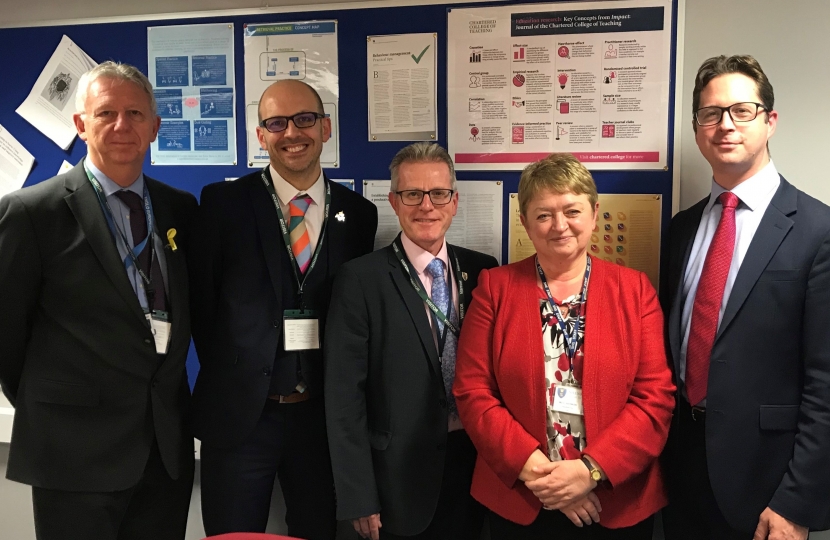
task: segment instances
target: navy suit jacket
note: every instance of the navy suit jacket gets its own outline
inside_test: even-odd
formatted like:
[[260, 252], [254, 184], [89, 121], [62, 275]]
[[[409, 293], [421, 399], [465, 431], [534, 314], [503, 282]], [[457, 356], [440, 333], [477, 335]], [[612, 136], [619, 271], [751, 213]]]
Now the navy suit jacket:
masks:
[[142, 476], [155, 439], [166, 469], [173, 478], [193, 474], [193, 443], [186, 418], [190, 397], [185, 368], [190, 339], [186, 257], [196, 202], [193, 196], [145, 176], [159, 235], [175, 227], [176, 252], [166, 245], [168, 299], [172, 318], [172, 332], [166, 356], [157, 355], [151, 330], [132, 287], [103, 212], [81, 163], [70, 171], [0, 199], [0, 351], [0, 384], [16, 409], [7, 472], [9, 479], [49, 489], [76, 491], [118, 491], [134, 486]]
[[[706, 423], [706, 452], [712, 489], [721, 511], [733, 528], [752, 533], [765, 506], [812, 531], [830, 528], [830, 338], [830, 208], [792, 186], [783, 178], [752, 240], [734, 283], [712, 350], [708, 380]], [[661, 293], [668, 318], [668, 342], [674, 370], [678, 373], [682, 333], [681, 322], [683, 277], [707, 198], [677, 215], [671, 221], [667, 259]], [[683, 474], [683, 463], [672, 462], [672, 436], [667, 449], [670, 485], [674, 474]], [[679, 396], [683, 382], [677, 380]]]
[[[337, 501], [337, 519], [354, 519], [380, 512], [384, 531], [400, 536], [413, 536], [425, 530], [433, 518], [441, 489], [445, 460], [448, 418], [446, 396], [441, 368], [429, 320], [423, 301], [403, 273], [399, 261], [390, 246], [345, 264], [336, 280], [326, 329], [325, 380], [326, 415]], [[481, 270], [498, 266], [497, 260], [491, 256], [450, 245], [459, 262], [464, 280], [464, 294], [459, 303], [468, 308]]]
[[[284, 286], [293, 287], [295, 282], [272, 198], [257, 171], [233, 181], [210, 184], [203, 189], [191, 261], [193, 335], [200, 363], [200, 370], [194, 390], [193, 416], [195, 437], [214, 447], [231, 448], [242, 442], [254, 429], [271, 390], [272, 369], [281, 341]], [[376, 206], [356, 193], [334, 182], [329, 182], [331, 189], [331, 206], [322, 249], [327, 251], [310, 275], [316, 279], [324, 274], [315, 296], [320, 301], [313, 305], [321, 320], [321, 335], [334, 275], [342, 264], [349, 260], [372, 251], [377, 225]]]

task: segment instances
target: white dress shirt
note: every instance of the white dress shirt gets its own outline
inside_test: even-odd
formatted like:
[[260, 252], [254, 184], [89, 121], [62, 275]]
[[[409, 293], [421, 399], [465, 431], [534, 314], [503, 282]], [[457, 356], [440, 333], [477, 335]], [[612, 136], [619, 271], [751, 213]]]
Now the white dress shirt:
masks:
[[[733, 255], [726, 282], [718, 319], [718, 325], [722, 318], [740, 267], [764, 214], [780, 184], [780, 176], [771, 160], [763, 169], [731, 190], [740, 200], [735, 212], [736, 230], [736, 238]], [[681, 327], [683, 334], [680, 353], [680, 379], [685, 382], [686, 356], [694, 300], [707, 253], [722, 213], [722, 207], [717, 198], [726, 190], [713, 180], [710, 198], [703, 211], [684, 276], [683, 289], [683, 308], [681, 316]], [[705, 407], [706, 399], [700, 405]]]
[[[424, 270], [435, 257], [441, 259], [444, 264], [444, 273], [445, 281], [451, 284], [451, 296], [455, 313], [459, 315], [459, 302], [457, 284], [450, 270], [450, 262], [448, 256], [447, 244], [445, 238], [437, 257], [417, 245], [402, 232], [401, 241], [408, 260], [417, 274], [428, 296], [432, 299], [431, 294], [433, 278]], [[434, 316], [425, 302], [424, 307], [431, 327], [436, 348], [438, 350], [437, 332], [434, 327]], [[457, 416], [449, 415], [448, 431], [463, 429], [460, 420]]]
[[315, 252], [323, 224], [325, 204], [325, 184], [322, 169], [317, 180], [307, 191], [298, 190], [279, 175], [273, 166], [269, 166], [272, 180], [280, 205], [287, 226], [290, 221], [288, 204], [299, 194], [306, 194], [311, 198], [311, 202], [306, 212], [304, 220], [309, 237], [312, 256]]

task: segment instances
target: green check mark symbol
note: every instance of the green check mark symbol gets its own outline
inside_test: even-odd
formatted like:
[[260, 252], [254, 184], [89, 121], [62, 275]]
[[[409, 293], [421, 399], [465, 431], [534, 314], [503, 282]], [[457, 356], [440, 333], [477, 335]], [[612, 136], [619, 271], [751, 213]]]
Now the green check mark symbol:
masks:
[[411, 56], [414, 61], [415, 61], [417, 65], [423, 57], [426, 51], [428, 50], [430, 46], [428, 44], [421, 52], [417, 57], [413, 54]]

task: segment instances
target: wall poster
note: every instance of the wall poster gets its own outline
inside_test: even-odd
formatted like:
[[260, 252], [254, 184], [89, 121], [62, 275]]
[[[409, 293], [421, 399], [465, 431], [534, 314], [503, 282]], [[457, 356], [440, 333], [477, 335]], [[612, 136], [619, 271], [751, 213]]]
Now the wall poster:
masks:
[[448, 17], [448, 147], [458, 170], [521, 170], [524, 166], [553, 152], [571, 152], [590, 169], [663, 169], [667, 164], [669, 90], [671, 43], [671, 0], [623, 0], [619, 1], [557, 4], [514, 5], [450, 10]]

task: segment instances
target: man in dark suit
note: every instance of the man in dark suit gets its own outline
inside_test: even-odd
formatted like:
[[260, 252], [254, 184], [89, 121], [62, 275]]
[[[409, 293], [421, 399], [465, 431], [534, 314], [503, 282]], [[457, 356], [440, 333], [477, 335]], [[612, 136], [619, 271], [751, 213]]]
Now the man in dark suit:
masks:
[[152, 88], [146, 77], [130, 65], [105, 62], [84, 75], [78, 83], [76, 128], [88, 147], [88, 156], [71, 171], [6, 196], [0, 202], [0, 316], [0, 384], [15, 409], [7, 478], [32, 485], [35, 526], [38, 540], [92, 539], [184, 539], [193, 475], [193, 442], [185, 416], [190, 397], [184, 365], [191, 337], [185, 255], [196, 198], [141, 174], [146, 151], [157, 134], [159, 123]]
[[356, 531], [365, 538], [478, 539], [484, 510], [469, 494], [476, 452], [459, 419], [452, 392], [457, 334], [481, 269], [498, 266], [493, 257], [445, 243], [445, 235], [458, 208], [458, 195], [452, 160], [444, 149], [435, 144], [416, 143], [402, 149], [392, 161], [389, 200], [396, 213], [403, 231], [392, 245], [344, 265], [335, 283], [326, 336], [326, 412], [338, 507], [338, 519], [351, 520]]
[[666, 452], [670, 505], [664, 514], [668, 540], [712, 538], [805, 539], [809, 531], [830, 527], [830, 347], [827, 317], [830, 312], [830, 208], [795, 188], [779, 175], [769, 157], [768, 142], [778, 123], [772, 87], [757, 61], [748, 55], [707, 59], [698, 71], [693, 96], [695, 140], [713, 170], [711, 195], [673, 218], [663, 287], [670, 351], [679, 392], [677, 407]]
[[195, 435], [201, 440], [201, 475], [203, 522], [209, 536], [233, 531], [264, 532], [276, 476], [279, 480], [286, 503], [286, 520], [289, 535], [314, 540], [335, 538], [334, 496], [323, 409], [323, 362], [320, 342], [334, 276], [344, 262], [372, 251], [377, 225], [377, 208], [359, 195], [325, 177], [319, 164], [323, 145], [330, 137], [331, 127], [318, 94], [305, 83], [285, 79], [270, 86], [260, 99], [258, 138], [271, 157], [269, 167], [238, 179], [206, 186], [201, 194], [200, 225], [192, 262], [194, 336], [201, 367], [194, 390]]

